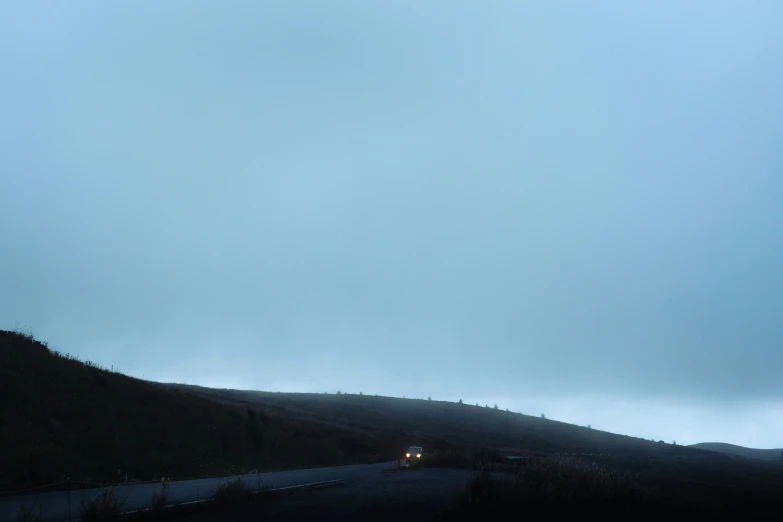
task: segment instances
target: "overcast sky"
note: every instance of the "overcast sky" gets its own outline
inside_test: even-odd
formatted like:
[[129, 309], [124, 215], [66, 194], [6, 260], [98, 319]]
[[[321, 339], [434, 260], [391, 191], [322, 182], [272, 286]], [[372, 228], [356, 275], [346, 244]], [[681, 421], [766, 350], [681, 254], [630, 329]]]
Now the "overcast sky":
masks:
[[0, 16], [0, 328], [28, 327], [57, 348], [146, 379], [279, 391], [343, 391], [478, 402], [631, 435], [689, 443], [719, 441], [758, 447], [783, 447], [783, 2], [769, 1], [552, 2], [548, 1], [196, 1], [84, 2], [8, 2]]

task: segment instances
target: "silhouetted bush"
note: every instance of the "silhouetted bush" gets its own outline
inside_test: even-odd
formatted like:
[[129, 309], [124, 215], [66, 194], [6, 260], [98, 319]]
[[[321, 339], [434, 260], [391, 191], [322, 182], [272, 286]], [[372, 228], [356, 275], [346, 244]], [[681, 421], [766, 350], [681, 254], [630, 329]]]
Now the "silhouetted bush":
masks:
[[216, 488], [214, 495], [214, 499], [217, 504], [228, 504], [246, 501], [252, 498], [253, 492], [241, 478], [237, 477], [238, 478], [225, 482]]
[[115, 518], [121, 513], [126, 501], [127, 496], [122, 496], [119, 491], [119, 487], [107, 487], [98, 496], [81, 500], [81, 519], [85, 522]]
[[168, 504], [168, 500], [169, 480], [164, 478], [161, 482], [161, 487], [160, 491], [153, 492], [152, 497], [151, 508], [154, 510], [161, 510], [165, 508]]
[[17, 522], [41, 522], [41, 510], [40, 506], [37, 507], [24, 504], [19, 509], [17, 513]]
[[580, 517], [648, 516], [654, 513], [669, 513], [683, 515], [691, 513], [691, 506], [670, 497], [657, 496], [638, 482], [630, 474], [602, 467], [596, 464], [565, 457], [538, 457], [516, 461], [516, 473], [501, 474], [484, 471], [476, 475], [468, 484], [461, 505], [444, 513], [436, 519], [441, 521], [462, 520], [509, 520], [508, 515], [514, 513], [545, 513], [549, 516], [576, 515]]

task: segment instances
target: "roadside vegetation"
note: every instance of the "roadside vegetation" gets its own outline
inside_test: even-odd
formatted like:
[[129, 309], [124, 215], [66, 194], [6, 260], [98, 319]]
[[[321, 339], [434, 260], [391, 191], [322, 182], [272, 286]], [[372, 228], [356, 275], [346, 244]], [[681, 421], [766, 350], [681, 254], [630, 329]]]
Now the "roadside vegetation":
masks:
[[458, 506], [442, 514], [438, 520], [445, 522], [455, 520], [507, 520], [508, 512], [540, 512], [555, 516], [582, 516], [593, 515], [612, 519], [661, 517], [675, 515], [679, 517], [734, 514], [738, 517], [748, 516], [775, 519], [783, 512], [783, 498], [779, 494], [783, 481], [783, 469], [760, 467], [751, 462], [731, 461], [720, 463], [683, 464], [663, 461], [640, 466], [638, 460], [607, 459], [551, 455], [540, 455], [519, 459], [509, 459], [497, 452], [481, 450], [476, 452], [454, 451], [435, 453], [430, 458], [412, 463], [410, 470], [433, 468], [459, 468], [476, 470]]
[[166, 508], [168, 501], [169, 479], [163, 478], [161, 481], [160, 491], [154, 491], [152, 495], [151, 506], [152, 511], [160, 511]]
[[97, 496], [87, 499], [82, 500], [80, 510], [81, 520], [85, 522], [112, 519], [118, 517], [123, 511], [127, 498], [123, 493], [121, 487], [107, 487]]
[[17, 522], [40, 522], [41, 518], [41, 510], [40, 506], [33, 506], [25, 504], [18, 509], [17, 516]]
[[539, 457], [517, 461], [514, 473], [506, 474], [481, 471], [468, 483], [460, 505], [440, 515], [437, 520], [444, 522], [458, 520], [508, 520], [509, 515], [515, 513], [539, 513], [557, 517], [582, 517], [596, 516], [602, 519], [641, 518], [646, 519], [651, 516], [671, 515], [686, 516], [696, 512], [694, 506], [674, 498], [656, 494], [628, 474], [605, 468], [576, 459], [562, 457], [556, 458]]
[[237, 477], [222, 484], [215, 489], [214, 498], [216, 505], [227, 505], [251, 500], [254, 496], [254, 492], [242, 479]]

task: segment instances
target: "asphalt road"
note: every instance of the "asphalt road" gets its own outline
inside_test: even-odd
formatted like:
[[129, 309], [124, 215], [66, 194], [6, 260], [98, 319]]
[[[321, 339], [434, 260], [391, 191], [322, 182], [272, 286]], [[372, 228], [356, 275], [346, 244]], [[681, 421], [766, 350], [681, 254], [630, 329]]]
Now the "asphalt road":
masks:
[[[259, 480], [262, 486], [277, 488], [330, 480], [343, 479], [355, 484], [374, 480], [383, 475], [385, 470], [397, 467], [395, 462], [366, 465], [357, 465], [275, 472], [241, 476], [251, 488], [256, 488]], [[64, 491], [11, 497], [0, 497], [0, 522], [17, 522], [19, 509], [24, 505], [40, 509], [42, 522], [68, 520], [68, 494]], [[215, 488], [224, 482], [235, 477], [219, 477], [221, 478], [175, 481], [170, 483], [168, 496], [170, 505], [210, 498]], [[126, 500], [124, 511], [131, 511], [150, 507], [153, 493], [160, 490], [160, 484], [122, 485], [118, 490]], [[75, 521], [80, 518], [80, 508], [82, 500], [97, 497], [103, 489], [83, 489], [70, 492], [71, 519]]]
[[321, 522], [365, 522], [369, 521], [392, 522], [429, 522], [436, 515], [459, 502], [464, 486], [474, 472], [468, 470], [446, 469], [420, 469], [422, 470], [380, 471], [371, 472], [347, 481], [344, 486], [325, 489], [299, 492], [277, 498], [263, 498], [250, 503], [225, 509], [217, 509], [189, 516], [177, 522], [247, 522], [261, 520], [265, 522], [306, 522], [311, 520]]

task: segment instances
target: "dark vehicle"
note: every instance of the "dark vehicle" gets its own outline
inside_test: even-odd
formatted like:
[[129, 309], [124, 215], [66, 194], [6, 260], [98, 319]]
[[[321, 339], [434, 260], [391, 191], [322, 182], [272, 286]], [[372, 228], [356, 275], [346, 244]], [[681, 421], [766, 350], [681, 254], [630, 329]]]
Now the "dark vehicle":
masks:
[[421, 459], [424, 455], [423, 448], [419, 446], [412, 446], [407, 449], [405, 456], [407, 460], [412, 461], [417, 459]]

